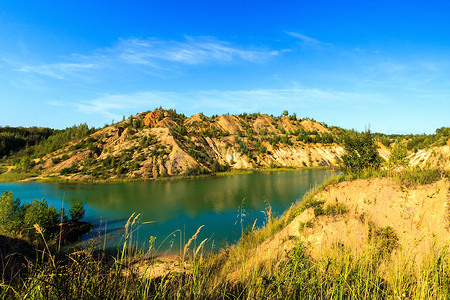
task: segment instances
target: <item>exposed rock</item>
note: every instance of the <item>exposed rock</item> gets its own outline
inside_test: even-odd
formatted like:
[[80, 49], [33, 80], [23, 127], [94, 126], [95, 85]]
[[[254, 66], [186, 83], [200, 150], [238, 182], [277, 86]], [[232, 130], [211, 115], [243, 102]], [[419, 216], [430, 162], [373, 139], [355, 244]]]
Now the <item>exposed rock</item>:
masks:
[[205, 117], [202, 113], [198, 113], [196, 114], [195, 114], [189, 118], [185, 120], [184, 125], [189, 127], [190, 126], [195, 126], [204, 125], [208, 124], [202, 119]]
[[145, 126], [150, 127], [152, 127], [156, 125], [159, 121], [159, 120], [161, 113], [159, 110], [156, 110], [149, 113], [145, 116], [144, 121]]
[[[116, 124], [101, 129], [81, 141], [75, 141], [49, 155], [42, 157], [35, 169], [42, 176], [61, 176], [61, 171], [66, 169], [64, 173], [73, 172], [64, 176], [68, 178], [77, 179], [130, 177], [144, 179], [198, 172], [210, 171], [214, 162], [237, 169], [281, 167], [338, 167], [345, 148], [335, 143], [324, 144], [304, 141], [305, 134], [312, 140], [324, 134], [336, 138], [341, 129], [331, 128], [310, 119], [299, 119], [287, 116], [274, 117], [263, 114], [239, 115], [240, 116], [222, 115], [212, 119], [199, 113], [187, 118], [172, 111], [158, 109], [148, 113], [142, 113]], [[450, 170], [450, 145], [440, 147], [435, 147], [410, 154], [409, 158], [412, 166], [430, 166]], [[380, 156], [387, 160], [390, 155], [390, 149], [378, 142]], [[119, 162], [122, 169], [117, 170]]]
[[235, 116], [226, 115], [222, 115], [217, 118], [217, 123], [220, 127], [222, 129], [225, 131], [229, 132], [231, 134], [236, 134], [240, 131], [244, 131], [242, 127], [239, 122]]

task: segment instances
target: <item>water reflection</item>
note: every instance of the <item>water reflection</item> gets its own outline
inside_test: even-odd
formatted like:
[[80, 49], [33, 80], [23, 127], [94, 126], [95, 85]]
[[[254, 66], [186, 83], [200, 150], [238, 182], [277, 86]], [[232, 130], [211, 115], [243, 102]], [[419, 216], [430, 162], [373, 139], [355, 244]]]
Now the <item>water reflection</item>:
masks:
[[[149, 182], [106, 185], [54, 185], [33, 183], [21, 184], [0, 184], [0, 190], [12, 190], [15, 196], [25, 201], [44, 198], [57, 208], [62, 207], [69, 208], [71, 202], [78, 201], [86, 203], [86, 219], [96, 224], [108, 224], [108, 230], [115, 231], [123, 225], [132, 213], [142, 213], [142, 221], [154, 221], [154, 223], [142, 227], [139, 231], [140, 242], [148, 241], [149, 236], [157, 236], [157, 241], [161, 243], [168, 236], [168, 245], [161, 248], [170, 248], [170, 243], [180, 238], [170, 234], [177, 230], [181, 230], [187, 239], [196, 231], [199, 226], [205, 225], [198, 239], [211, 238], [209, 245], [235, 241], [241, 236], [241, 224], [237, 224], [238, 208], [242, 205], [246, 212], [244, 227], [258, 219], [257, 225], [261, 226], [264, 221], [264, 207], [270, 204], [274, 214], [280, 214], [294, 202], [300, 199], [308, 190], [336, 172], [321, 170], [303, 170], [267, 174], [261, 173], [172, 182]], [[105, 230], [97, 226], [96, 230], [100, 231]]]

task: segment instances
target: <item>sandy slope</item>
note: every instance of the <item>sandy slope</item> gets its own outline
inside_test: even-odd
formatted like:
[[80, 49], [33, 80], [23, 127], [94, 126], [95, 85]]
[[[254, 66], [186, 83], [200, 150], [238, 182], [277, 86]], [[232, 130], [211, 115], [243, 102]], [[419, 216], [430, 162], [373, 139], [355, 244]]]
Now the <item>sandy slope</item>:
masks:
[[406, 188], [390, 179], [361, 179], [330, 185], [314, 196], [314, 200], [321, 200], [326, 201], [324, 205], [340, 203], [345, 205], [349, 210], [346, 214], [335, 216], [314, 216], [313, 208], [309, 208], [299, 214], [283, 229], [272, 238], [259, 246], [245, 263], [247, 267], [237, 269], [243, 269], [252, 270], [251, 266], [267, 261], [283, 259], [294, 246], [296, 236], [304, 242], [313, 258], [320, 258], [327, 249], [337, 242], [341, 243], [356, 253], [361, 252], [368, 245], [369, 235], [369, 227], [376, 228], [383, 228], [390, 226], [398, 236], [400, 246], [392, 253], [393, 257], [398, 254], [407, 255], [412, 258], [419, 264], [432, 245], [442, 248], [445, 244], [450, 245], [450, 184], [447, 178], [432, 184]]

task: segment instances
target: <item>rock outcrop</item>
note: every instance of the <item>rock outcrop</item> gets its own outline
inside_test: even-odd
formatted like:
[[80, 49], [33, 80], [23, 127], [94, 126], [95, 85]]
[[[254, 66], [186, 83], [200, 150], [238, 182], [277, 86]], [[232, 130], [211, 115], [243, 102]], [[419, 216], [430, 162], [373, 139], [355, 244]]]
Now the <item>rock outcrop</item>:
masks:
[[[294, 116], [275, 117], [262, 114], [225, 115], [209, 117], [199, 113], [188, 118], [171, 110], [158, 109], [154, 111], [141, 113], [119, 123], [100, 129], [82, 140], [68, 143], [65, 147], [37, 160], [35, 171], [44, 177], [53, 176], [63, 176], [69, 179], [104, 179], [125, 178], [152, 179], [162, 176], [203, 174], [232, 168], [237, 169], [285, 167], [339, 167], [344, 150], [341, 144], [341, 135], [345, 130], [334, 127], [330, 128], [323, 124], [310, 119], [299, 119]], [[450, 145], [418, 151], [410, 154], [411, 165], [440, 167], [450, 170]], [[390, 149], [378, 143], [380, 155], [385, 159], [389, 159]]]

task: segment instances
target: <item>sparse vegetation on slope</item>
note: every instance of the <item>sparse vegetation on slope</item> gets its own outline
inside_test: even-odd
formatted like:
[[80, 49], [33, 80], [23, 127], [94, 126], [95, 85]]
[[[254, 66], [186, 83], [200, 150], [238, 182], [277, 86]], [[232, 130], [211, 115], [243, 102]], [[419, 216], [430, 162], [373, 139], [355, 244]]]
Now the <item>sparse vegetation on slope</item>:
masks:
[[[82, 180], [97, 181], [144, 180], [174, 176], [193, 176], [226, 171], [232, 169], [259, 169], [283, 167], [340, 167], [344, 159], [344, 169], [358, 174], [361, 170], [360, 165], [365, 159], [372, 159], [372, 167], [378, 168], [383, 160], [389, 160], [391, 151], [404, 157], [390, 160], [390, 168], [404, 167], [403, 163], [407, 157], [411, 166], [436, 167], [442, 159], [450, 158], [447, 142], [449, 138], [448, 128], [438, 129], [434, 135], [417, 136], [362, 133], [328, 126], [310, 119], [302, 119], [294, 115], [270, 116], [258, 113], [249, 114], [212, 116], [208, 117], [200, 113], [189, 118], [172, 110], [165, 110], [160, 108], [153, 111], [138, 114], [115, 124], [96, 130], [83, 124], [60, 131], [51, 131], [49, 136], [41, 136], [22, 150], [4, 155], [2, 160], [8, 167], [7, 171], [0, 174], [0, 181], [19, 180], [27, 176], [33, 176], [38, 180]], [[361, 148], [368, 135], [373, 143], [367, 149]], [[422, 140], [412, 149], [410, 143], [417, 140]], [[450, 163], [446, 162], [442, 169], [450, 169]], [[35, 132], [31, 129], [22, 129], [26, 131]], [[344, 154], [344, 147], [348, 148]]]
[[299, 119], [294, 116], [275, 117], [261, 114], [244, 114], [236, 116], [227, 115], [208, 117], [200, 113], [188, 118], [171, 110], [158, 109], [151, 112], [138, 114], [122, 121], [94, 132], [83, 124], [51, 136], [39, 144], [19, 153], [13, 159], [3, 158], [22, 170], [35, 173], [44, 178], [54, 177], [83, 180], [150, 179], [169, 176], [189, 176], [228, 171], [230, 169], [250, 169], [284, 167], [328, 166], [337, 166], [343, 148], [337, 144], [342, 140], [343, 130], [326, 128], [327, 126], [309, 119]]
[[[448, 213], [449, 183], [444, 179], [431, 185], [422, 185], [407, 189], [390, 179], [357, 180], [340, 182], [340, 178], [334, 178], [306, 196], [304, 200], [278, 218], [274, 218], [267, 209], [266, 227], [259, 229], [251, 228], [245, 231], [240, 242], [215, 254], [203, 253], [201, 241], [194, 247], [192, 242], [196, 235], [183, 247], [184, 253], [177, 258], [154, 257], [153, 241], [147, 249], [138, 251], [130, 247], [132, 235], [139, 223], [134, 216], [127, 223], [126, 236], [123, 248], [115, 255], [111, 256], [94, 247], [62, 255], [53, 263], [49, 259], [30, 266], [28, 276], [17, 277], [0, 285], [0, 295], [4, 298], [22, 298], [26, 296], [35, 299], [61, 298], [68, 299], [91, 298], [137, 299], [150, 298], [165, 299], [169, 298], [236, 299], [248, 298], [347, 299], [447, 299], [450, 295], [450, 253], [448, 249], [450, 217]], [[321, 206], [326, 213], [316, 215], [313, 210]]]

